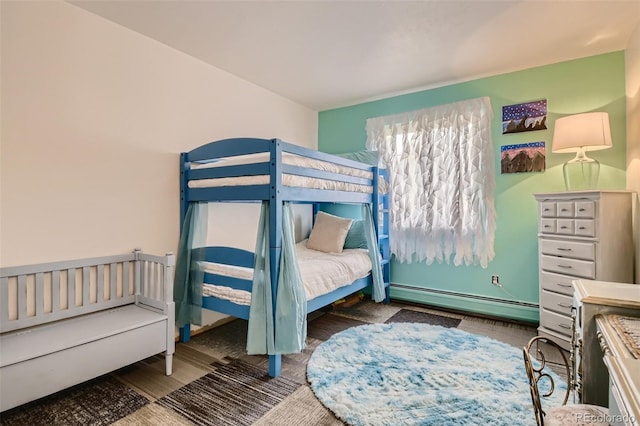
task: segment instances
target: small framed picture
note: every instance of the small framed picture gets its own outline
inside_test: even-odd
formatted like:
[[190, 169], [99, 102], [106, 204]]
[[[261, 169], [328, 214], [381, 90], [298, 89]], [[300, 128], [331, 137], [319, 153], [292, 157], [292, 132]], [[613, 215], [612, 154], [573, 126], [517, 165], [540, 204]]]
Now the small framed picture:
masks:
[[547, 99], [540, 100], [524, 103], [505, 106], [502, 107], [502, 126], [503, 134], [515, 133], [542, 130], [546, 130], [547, 108]]
[[545, 142], [543, 141], [501, 146], [501, 174], [514, 173], [537, 172], [544, 172], [546, 168]]

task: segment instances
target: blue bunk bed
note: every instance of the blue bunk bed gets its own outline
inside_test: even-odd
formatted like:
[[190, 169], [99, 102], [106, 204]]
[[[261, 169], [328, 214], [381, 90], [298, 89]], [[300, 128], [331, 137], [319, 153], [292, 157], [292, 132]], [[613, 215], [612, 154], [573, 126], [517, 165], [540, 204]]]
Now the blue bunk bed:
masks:
[[[381, 176], [385, 171], [375, 166], [328, 154], [284, 142], [278, 139], [235, 138], [212, 142], [180, 155], [181, 215], [181, 245], [185, 244], [194, 229], [187, 229], [192, 204], [216, 202], [261, 202], [265, 219], [265, 245], [268, 260], [266, 264], [270, 286], [270, 303], [267, 321], [277, 327], [276, 311], [285, 307], [277, 297], [283, 250], [283, 232], [285, 240], [284, 248], [286, 253], [287, 227], [282, 225], [288, 214], [287, 203], [301, 203], [314, 204], [314, 214], [320, 205], [326, 203], [358, 204], [368, 206], [373, 230], [368, 239], [373, 248], [369, 253], [373, 263], [372, 272], [367, 276], [306, 301], [304, 332], [306, 336], [306, 314], [314, 311], [368, 287], [378, 301], [389, 302], [389, 278], [388, 209], [387, 195], [380, 191]], [[228, 299], [204, 294], [196, 287], [203, 282], [251, 293], [256, 288], [255, 277], [234, 277], [219, 273], [203, 272], [193, 283], [179, 275], [188, 275], [197, 269], [196, 264], [201, 261], [249, 269], [256, 267], [256, 253], [232, 247], [210, 247], [195, 248], [187, 254], [179, 253], [175, 287], [192, 286], [181, 290], [185, 298], [202, 299], [189, 301], [195, 306], [251, 321], [252, 306], [238, 303]], [[281, 373], [281, 354], [277, 350], [269, 352], [269, 374], [274, 377]], [[179, 324], [181, 342], [189, 341], [190, 336], [190, 324], [184, 320]], [[251, 294], [252, 305], [256, 295]], [[181, 255], [183, 268], [180, 273]], [[364, 216], [368, 210], [362, 209]]]

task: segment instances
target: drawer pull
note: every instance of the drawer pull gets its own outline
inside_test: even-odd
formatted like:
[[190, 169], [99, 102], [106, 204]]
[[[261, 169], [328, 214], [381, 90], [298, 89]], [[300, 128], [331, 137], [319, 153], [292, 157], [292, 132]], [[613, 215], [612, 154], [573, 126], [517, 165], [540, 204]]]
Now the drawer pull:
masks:
[[569, 210], [565, 208], [562, 208], [561, 211], [564, 211], [562, 212], [567, 211]]
[[586, 209], [584, 208], [579, 208], [580, 213], [581, 212], [586, 211]]
[[572, 249], [570, 248], [566, 248], [560, 247], [556, 250], [563, 251], [572, 251]]
[[572, 266], [570, 265], [557, 265], [558, 267], [566, 269], [572, 269]]
[[562, 227], [561, 225], [561, 229], [567, 229], [568, 227], [563, 225]]
[[567, 288], [571, 288], [572, 286], [571, 284], [559, 283], [557, 283], [558, 286]]
[[546, 211], [544, 212], [549, 211], [551, 210], [548, 208], [544, 208], [543, 211]]
[[571, 326], [562, 323], [557, 325], [559, 325], [559, 327], [566, 329], [571, 329]]
[[563, 308], [569, 308], [573, 306], [570, 304], [562, 303], [558, 303], [558, 307], [559, 306]]
[[604, 354], [604, 355], [608, 355], [611, 356], [612, 354], [610, 349], [601, 331], [599, 329], [596, 333], [599, 343], [601, 349]]
[[552, 226], [549, 225], [545, 225], [544, 228], [549, 228]]

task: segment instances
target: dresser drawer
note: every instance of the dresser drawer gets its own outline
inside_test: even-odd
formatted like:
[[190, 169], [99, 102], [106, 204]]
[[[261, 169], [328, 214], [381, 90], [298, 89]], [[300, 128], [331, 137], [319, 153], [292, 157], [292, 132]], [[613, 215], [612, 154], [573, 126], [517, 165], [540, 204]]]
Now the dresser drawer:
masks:
[[554, 202], [541, 202], [540, 205], [540, 216], [543, 217], [555, 217], [556, 215], [556, 203]]
[[558, 202], [557, 205], [557, 216], [560, 217], [565, 217], [570, 218], [574, 217], [575, 211], [575, 203], [573, 202]]
[[578, 236], [595, 237], [596, 235], [596, 225], [594, 220], [582, 219], [576, 219], [574, 223], [574, 234]]
[[569, 296], [573, 296], [574, 291], [573, 290], [572, 280], [575, 279], [574, 277], [543, 271], [540, 273], [541, 287], [544, 290], [560, 293]]
[[557, 222], [556, 228], [556, 232], [559, 234], [572, 235], [574, 234], [574, 220], [572, 219], [558, 219]]
[[572, 300], [572, 296], [565, 295], [551, 292], [544, 290], [540, 292], [540, 302], [544, 307], [544, 309], [550, 310], [561, 314], [567, 316], [571, 317]]
[[595, 243], [585, 242], [570, 241], [554, 240], [541, 238], [539, 241], [540, 247], [540, 252], [543, 254], [586, 260], [595, 260], [595, 256], [596, 252], [595, 247]]
[[556, 232], [556, 219], [552, 219], [544, 218], [540, 220], [540, 227], [539, 232], [544, 233], [555, 234]]
[[594, 201], [576, 201], [575, 204], [575, 218], [595, 218], [596, 204]]
[[546, 255], [540, 255], [540, 267], [546, 271], [557, 272], [576, 277], [580, 277], [590, 279], [595, 279], [595, 263], [591, 261], [587, 261], [568, 258], [557, 257]]
[[563, 315], [550, 311], [543, 307], [540, 312], [540, 325], [545, 328], [555, 331], [566, 336], [570, 340], [571, 333], [572, 327], [572, 321], [571, 317]]

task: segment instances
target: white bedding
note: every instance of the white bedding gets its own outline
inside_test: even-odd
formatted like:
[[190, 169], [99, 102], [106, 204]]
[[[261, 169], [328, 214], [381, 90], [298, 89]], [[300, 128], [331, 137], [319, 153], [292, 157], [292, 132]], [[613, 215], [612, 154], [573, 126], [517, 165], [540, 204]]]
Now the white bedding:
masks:
[[[366, 277], [371, 272], [371, 262], [367, 251], [362, 249], [345, 249], [342, 254], [328, 253], [307, 249], [305, 240], [296, 245], [299, 266], [307, 300], [320, 296], [340, 287], [347, 285], [360, 278]], [[203, 294], [213, 296], [232, 301], [238, 304], [251, 305], [251, 296], [250, 292], [232, 289], [227, 287], [208, 284], [203, 284]], [[237, 277], [237, 278], [252, 279], [252, 269], [235, 267], [207, 262], [202, 262], [201, 265], [206, 272]]]
[[[282, 179], [282, 183], [287, 186], [329, 190], [336, 190], [352, 192], [373, 193], [372, 186], [363, 185], [324, 179], [306, 177], [297, 175], [283, 174]], [[188, 182], [189, 188], [201, 188], [231, 186], [262, 185], [269, 184], [269, 175], [258, 175], [256, 176], [249, 176], [226, 178], [219, 178], [192, 180]]]
[[[324, 171], [344, 174], [357, 177], [362, 177], [368, 179], [372, 179], [373, 175], [370, 171], [343, 166], [338, 164], [289, 153], [283, 153], [282, 158], [282, 163], [306, 168], [311, 168]], [[206, 163], [191, 162], [191, 169], [223, 167], [234, 165], [253, 164], [255, 163], [268, 162], [271, 155], [267, 152], [230, 157], [222, 158], [212, 162]]]
[[[307, 177], [289, 174], [283, 174], [282, 181], [285, 186], [290, 186], [319, 189], [371, 193], [372, 186], [355, 184], [338, 181]], [[373, 174], [369, 171], [343, 166], [333, 163], [283, 152], [282, 162], [285, 164], [342, 174], [369, 179], [373, 179]], [[260, 175], [256, 176], [249, 176], [225, 178], [219, 178], [192, 180], [187, 183], [190, 188], [196, 188], [249, 185], [265, 185], [269, 183], [269, 175]], [[259, 163], [269, 161], [269, 152], [224, 158], [210, 163], [191, 163], [191, 169], [211, 168], [235, 165]]]

